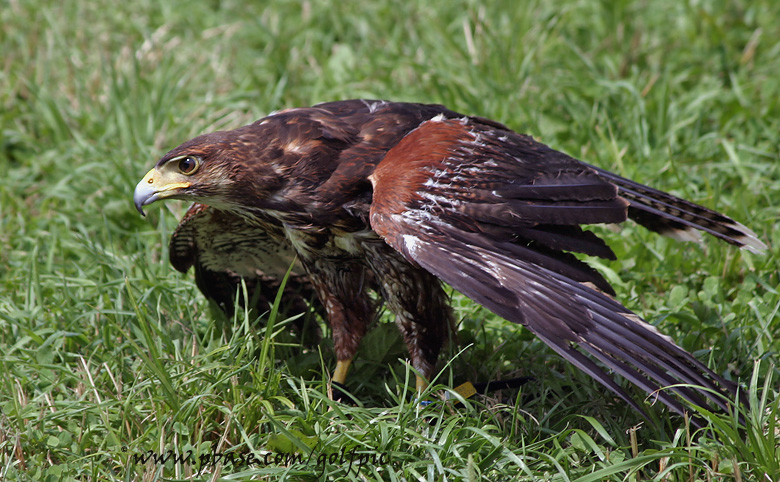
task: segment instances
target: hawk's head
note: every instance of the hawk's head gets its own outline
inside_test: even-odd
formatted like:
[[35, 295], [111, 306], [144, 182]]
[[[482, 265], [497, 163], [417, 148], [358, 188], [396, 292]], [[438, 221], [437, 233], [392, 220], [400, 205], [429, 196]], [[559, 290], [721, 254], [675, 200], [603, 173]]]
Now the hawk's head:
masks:
[[168, 152], [144, 177], [137, 185], [134, 192], [134, 203], [139, 212], [144, 215], [143, 206], [167, 198], [195, 201], [225, 210], [244, 210], [250, 200], [261, 201], [270, 197], [282, 187], [283, 181], [274, 162], [275, 157], [268, 142], [262, 142], [265, 134], [256, 126], [246, 126], [232, 131], [211, 133], [197, 137]]

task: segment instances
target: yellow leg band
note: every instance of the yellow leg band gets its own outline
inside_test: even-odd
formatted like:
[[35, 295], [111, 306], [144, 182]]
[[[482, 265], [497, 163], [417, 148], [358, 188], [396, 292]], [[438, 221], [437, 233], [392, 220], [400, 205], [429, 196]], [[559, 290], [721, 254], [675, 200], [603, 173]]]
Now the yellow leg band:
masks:
[[470, 397], [477, 393], [476, 389], [471, 382], [466, 382], [456, 387], [452, 390], [461, 395], [465, 399]]

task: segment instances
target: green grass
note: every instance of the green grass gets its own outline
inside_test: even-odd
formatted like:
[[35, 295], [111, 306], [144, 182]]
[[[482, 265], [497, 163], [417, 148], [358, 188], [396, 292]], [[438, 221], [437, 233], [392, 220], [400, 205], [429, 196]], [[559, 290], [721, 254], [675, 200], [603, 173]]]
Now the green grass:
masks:
[[[632, 481], [780, 480], [780, 372], [780, 282], [778, 278], [780, 198], [780, 5], [772, 1], [502, 1], [270, 2], [200, 1], [72, 2], [9, 0], [0, 7], [0, 342], [0, 479], [5, 480], [489, 480]], [[453, 300], [462, 330], [432, 395], [459, 383], [533, 374], [537, 380], [522, 388], [454, 404], [438, 402], [424, 408], [414, 403], [402, 348], [392, 326], [381, 326], [367, 338], [349, 382], [360, 403], [354, 407], [328, 401], [326, 380], [335, 362], [328, 342], [315, 352], [292, 344], [281, 317], [271, 327], [239, 315], [225, 336], [189, 277], [178, 274], [167, 262], [167, 240], [185, 206], [167, 202], [140, 218], [130, 202], [135, 184], [162, 153], [198, 133], [243, 125], [276, 109], [356, 96], [442, 103], [455, 110], [493, 118], [580, 158], [723, 211], [752, 227], [771, 248], [765, 256], [753, 256], [709, 239], [702, 245], [677, 243], [629, 225], [617, 233], [602, 230], [621, 261], [600, 264], [616, 287], [618, 298], [722, 374], [743, 381], [754, 401], [745, 432], [734, 429], [734, 420], [712, 416], [709, 430], [695, 431], [660, 407], [648, 407], [659, 424], [639, 427], [633, 450], [630, 432], [642, 419], [527, 333], [457, 296]], [[146, 454], [170, 451], [204, 457], [212, 452], [234, 455], [222, 464], [142, 461]], [[293, 453], [306, 460], [247, 463], [245, 457]]]

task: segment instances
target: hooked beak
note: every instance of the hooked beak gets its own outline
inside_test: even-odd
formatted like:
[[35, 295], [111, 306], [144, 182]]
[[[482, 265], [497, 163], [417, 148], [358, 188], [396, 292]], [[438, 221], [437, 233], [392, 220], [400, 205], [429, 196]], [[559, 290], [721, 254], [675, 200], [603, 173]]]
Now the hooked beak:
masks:
[[135, 206], [139, 213], [144, 216], [143, 206], [150, 204], [158, 200], [173, 196], [181, 189], [189, 187], [192, 184], [188, 182], [176, 182], [166, 183], [164, 178], [156, 168], [152, 168], [137, 185], [135, 189], [133, 198]]

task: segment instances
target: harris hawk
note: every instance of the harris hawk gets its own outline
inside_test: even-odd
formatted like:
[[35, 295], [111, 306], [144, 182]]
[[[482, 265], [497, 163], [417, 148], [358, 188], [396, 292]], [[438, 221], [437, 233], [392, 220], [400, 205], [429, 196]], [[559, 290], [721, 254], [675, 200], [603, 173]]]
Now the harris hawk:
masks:
[[[351, 361], [378, 308], [368, 292], [375, 288], [397, 322], [416, 372], [419, 391], [434, 374], [435, 362], [454, 322], [442, 281], [506, 320], [524, 325], [562, 356], [644, 414], [643, 410], [602, 367], [612, 370], [682, 414], [685, 402], [726, 412], [739, 391], [737, 385], [721, 377], [613, 298], [614, 291], [600, 274], [571, 253], [615, 259], [614, 253], [600, 238], [580, 226], [633, 220], [651, 230], [683, 240], [698, 240], [700, 230], [754, 253], [767, 248], [750, 229], [722, 214], [576, 160], [492, 120], [456, 113], [442, 106], [369, 100], [347, 100], [279, 111], [244, 127], [199, 136], [166, 153], [135, 187], [134, 200], [137, 209], [164, 198], [188, 200], [207, 205], [213, 216], [230, 221], [215, 225], [224, 241], [242, 238], [235, 261], [245, 267], [221, 265], [235, 278], [273, 263], [289, 265], [295, 252], [325, 311], [331, 327], [337, 363], [332, 380], [344, 384]], [[255, 238], [259, 255], [246, 256]]]

